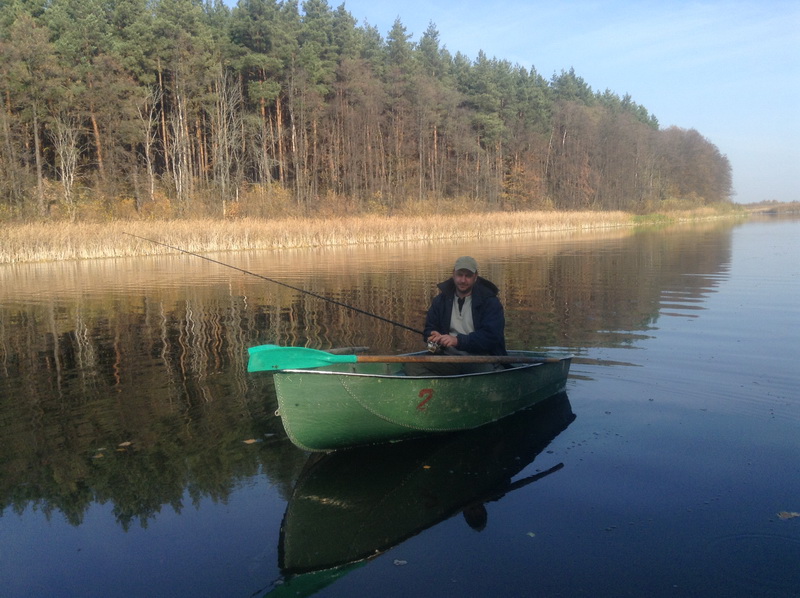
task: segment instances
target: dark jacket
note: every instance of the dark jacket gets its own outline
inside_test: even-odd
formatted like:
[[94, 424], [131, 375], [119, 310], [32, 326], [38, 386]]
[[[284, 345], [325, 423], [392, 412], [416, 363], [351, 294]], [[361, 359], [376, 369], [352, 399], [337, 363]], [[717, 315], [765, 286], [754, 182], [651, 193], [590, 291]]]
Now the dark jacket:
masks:
[[[467, 335], [458, 334], [458, 350], [473, 354], [492, 355], [506, 355], [504, 332], [505, 321], [503, 307], [498, 297], [498, 288], [491, 282], [479, 276], [472, 290], [472, 314], [475, 331]], [[433, 330], [446, 335], [450, 330], [450, 324], [456, 288], [454, 282], [451, 278], [437, 285], [441, 292], [433, 300], [426, 317], [424, 335], [425, 341]]]

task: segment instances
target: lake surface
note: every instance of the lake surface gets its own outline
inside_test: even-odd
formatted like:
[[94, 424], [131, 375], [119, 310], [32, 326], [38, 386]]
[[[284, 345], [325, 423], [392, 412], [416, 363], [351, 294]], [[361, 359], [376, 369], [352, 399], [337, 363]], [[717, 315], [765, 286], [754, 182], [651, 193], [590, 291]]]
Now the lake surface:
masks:
[[418, 329], [429, 301], [459, 254], [472, 254], [502, 291], [509, 348], [570, 350], [576, 355], [566, 392], [534, 410], [471, 433], [312, 457], [288, 443], [279, 420], [270, 376], [246, 373], [246, 347], [266, 343], [326, 348], [367, 346], [375, 353], [421, 350], [421, 339], [404, 329], [281, 286], [189, 256], [0, 267], [0, 595], [4, 596], [726, 596], [800, 597], [800, 502], [800, 220], [698, 223], [655, 230], [504, 238], [494, 241], [277, 252], [214, 254], [214, 258]]

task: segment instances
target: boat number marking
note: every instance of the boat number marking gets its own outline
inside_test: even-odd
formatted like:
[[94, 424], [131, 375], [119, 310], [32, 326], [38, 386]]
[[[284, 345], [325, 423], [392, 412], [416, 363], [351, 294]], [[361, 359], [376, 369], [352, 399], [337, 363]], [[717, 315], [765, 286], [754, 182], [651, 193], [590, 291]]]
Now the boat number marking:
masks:
[[427, 408], [427, 404], [433, 396], [434, 390], [430, 388], [426, 388], [421, 390], [418, 395], [420, 398], [425, 397], [423, 401], [422, 401], [417, 405], [416, 409], [420, 411], [425, 411]]

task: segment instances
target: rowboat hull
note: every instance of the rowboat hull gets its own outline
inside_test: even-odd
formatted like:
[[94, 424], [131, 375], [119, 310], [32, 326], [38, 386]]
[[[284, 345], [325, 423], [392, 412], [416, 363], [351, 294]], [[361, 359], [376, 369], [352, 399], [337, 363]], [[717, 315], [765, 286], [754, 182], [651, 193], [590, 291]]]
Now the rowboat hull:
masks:
[[288, 436], [295, 445], [308, 451], [328, 451], [361, 445], [395, 441], [430, 434], [472, 429], [500, 419], [545, 399], [564, 390], [572, 356], [568, 354], [546, 354], [515, 350], [511, 356], [551, 358], [547, 362], [522, 364], [487, 372], [447, 376], [407, 376], [398, 371], [398, 364], [355, 363], [310, 369], [284, 370], [273, 374], [281, 419]]

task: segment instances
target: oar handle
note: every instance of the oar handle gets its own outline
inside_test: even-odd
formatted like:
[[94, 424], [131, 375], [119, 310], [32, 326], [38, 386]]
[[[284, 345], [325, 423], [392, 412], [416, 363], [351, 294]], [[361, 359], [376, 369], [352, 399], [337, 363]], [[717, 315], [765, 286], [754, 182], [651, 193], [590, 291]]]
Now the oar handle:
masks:
[[561, 358], [552, 358], [519, 356], [453, 355], [392, 355], [388, 356], [370, 355], [357, 355], [355, 361], [362, 363], [498, 363], [502, 364], [525, 363], [555, 363], [561, 361]]

